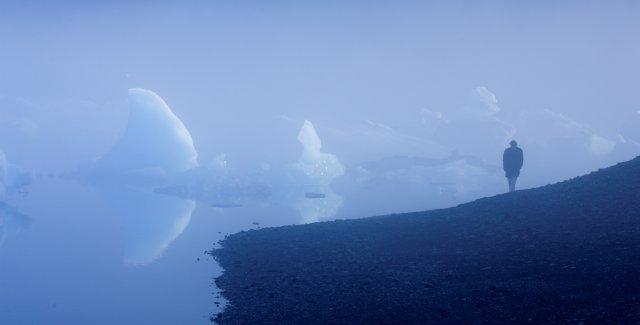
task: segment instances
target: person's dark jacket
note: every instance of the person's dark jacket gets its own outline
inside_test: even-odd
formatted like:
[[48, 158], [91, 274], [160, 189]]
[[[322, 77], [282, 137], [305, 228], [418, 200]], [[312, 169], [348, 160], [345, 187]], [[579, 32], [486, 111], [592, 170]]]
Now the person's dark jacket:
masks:
[[505, 172], [505, 176], [508, 178], [518, 177], [520, 174], [520, 170], [523, 165], [523, 151], [518, 147], [509, 147], [504, 151], [503, 158], [503, 168]]

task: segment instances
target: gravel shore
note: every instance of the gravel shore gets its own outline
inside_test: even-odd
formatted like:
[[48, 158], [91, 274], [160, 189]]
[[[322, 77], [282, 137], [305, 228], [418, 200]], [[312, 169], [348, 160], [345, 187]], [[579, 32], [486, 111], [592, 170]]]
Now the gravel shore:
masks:
[[226, 271], [216, 281], [231, 305], [214, 320], [222, 324], [399, 323], [493, 323], [516, 322], [549, 323], [640, 323], [640, 158], [561, 183], [478, 200], [449, 209], [340, 221], [254, 230], [231, 235], [222, 242], [222, 248], [211, 252]]

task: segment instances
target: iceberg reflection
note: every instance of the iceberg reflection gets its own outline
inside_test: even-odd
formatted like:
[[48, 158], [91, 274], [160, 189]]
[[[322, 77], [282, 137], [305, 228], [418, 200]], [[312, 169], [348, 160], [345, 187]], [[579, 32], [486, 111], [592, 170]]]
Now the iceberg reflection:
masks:
[[114, 213], [121, 218], [124, 226], [124, 264], [134, 266], [141, 266], [149, 264], [159, 259], [173, 242], [180, 236], [190, 223], [191, 217], [196, 208], [196, 202], [192, 200], [187, 200], [156, 194], [148, 190], [125, 187], [111, 187], [101, 186], [97, 188], [104, 196], [113, 209]]
[[27, 216], [18, 212], [18, 211], [2, 202], [0, 202], [0, 248], [2, 247], [6, 238], [10, 236], [23, 230], [28, 228], [32, 220]]

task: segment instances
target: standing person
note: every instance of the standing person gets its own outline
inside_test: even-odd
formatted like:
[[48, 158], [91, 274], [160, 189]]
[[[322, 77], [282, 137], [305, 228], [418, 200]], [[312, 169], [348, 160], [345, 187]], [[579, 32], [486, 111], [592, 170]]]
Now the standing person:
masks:
[[523, 165], [523, 152], [521, 148], [519, 148], [517, 142], [514, 140], [510, 142], [510, 147], [505, 150], [503, 156], [503, 167], [509, 186], [509, 192], [515, 192], [516, 181], [520, 174], [520, 170]]

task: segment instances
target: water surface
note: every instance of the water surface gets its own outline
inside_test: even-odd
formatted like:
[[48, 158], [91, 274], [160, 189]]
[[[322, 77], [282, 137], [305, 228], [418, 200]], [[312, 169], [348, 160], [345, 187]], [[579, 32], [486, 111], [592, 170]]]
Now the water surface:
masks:
[[366, 188], [337, 188], [338, 194], [316, 193], [312, 199], [303, 194], [284, 202], [241, 205], [208, 204], [121, 186], [102, 187], [88, 186], [72, 180], [44, 179], [36, 182], [25, 195], [14, 195], [8, 199], [2, 213], [2, 234], [0, 252], [0, 323], [8, 324], [207, 324], [211, 315], [220, 311], [224, 304], [212, 280], [222, 271], [206, 252], [226, 235], [248, 229], [344, 218], [353, 218], [453, 205], [459, 199], [444, 192], [439, 198], [420, 190], [418, 185], [400, 187], [402, 183]]

